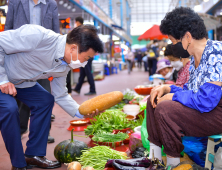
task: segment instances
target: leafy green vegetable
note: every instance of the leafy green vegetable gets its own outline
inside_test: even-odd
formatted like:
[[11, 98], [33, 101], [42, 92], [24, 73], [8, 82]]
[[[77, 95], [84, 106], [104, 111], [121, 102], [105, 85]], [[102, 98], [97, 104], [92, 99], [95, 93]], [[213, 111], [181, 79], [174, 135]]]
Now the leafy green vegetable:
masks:
[[117, 142], [122, 141], [128, 138], [129, 137], [128, 134], [124, 133], [121, 132], [116, 134], [109, 133], [103, 132], [105, 133], [99, 133], [95, 134], [93, 138], [92, 139], [93, 141], [100, 142]]
[[139, 117], [138, 115], [139, 119], [134, 121], [135, 120], [131, 120], [129, 123], [129, 127], [130, 125], [131, 129], [135, 129], [134, 128], [142, 125], [144, 119], [140, 114]]
[[82, 154], [80, 158], [79, 159], [79, 163], [85, 167], [89, 166], [94, 168], [96, 170], [103, 170], [105, 167], [106, 162], [107, 164], [107, 160], [112, 159], [126, 159], [128, 158], [121, 153], [121, 152], [114, 150], [107, 146], [96, 146], [92, 148], [91, 148], [88, 150], [86, 150], [82, 151]]
[[124, 95], [123, 99], [126, 99], [130, 101], [136, 96], [134, 91], [130, 90], [131, 89], [126, 89], [125, 93], [124, 91]]
[[140, 104], [140, 111], [142, 111], [146, 109], [147, 103], [145, 102], [141, 103]]
[[122, 100], [121, 102], [110, 108], [107, 110], [119, 109], [123, 109], [123, 107], [125, 104], [124, 100], [123, 102]]
[[127, 119], [126, 118], [126, 114], [121, 111], [117, 109], [115, 110], [107, 110], [99, 115], [98, 115], [94, 117], [96, 120], [91, 120], [92, 125], [89, 126], [84, 130], [86, 135], [92, 135], [97, 133], [106, 132], [112, 132], [112, 131], [117, 129], [120, 130], [127, 128], [130, 126]]

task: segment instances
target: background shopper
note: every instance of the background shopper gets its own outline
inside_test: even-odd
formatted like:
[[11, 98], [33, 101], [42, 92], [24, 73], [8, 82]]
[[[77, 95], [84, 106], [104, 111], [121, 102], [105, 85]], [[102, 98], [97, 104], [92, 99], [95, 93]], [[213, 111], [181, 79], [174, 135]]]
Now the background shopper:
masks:
[[[92, 65], [93, 57], [91, 58], [89, 58], [88, 62], [85, 67], [80, 67], [80, 74], [78, 82], [76, 86], [73, 90], [77, 93], [80, 94], [80, 91], [84, 82], [85, 77], [87, 76], [87, 80], [90, 86], [89, 92], [84, 94], [85, 95], [95, 95], [96, 93], [95, 84], [92, 72]], [[83, 25], [83, 19], [82, 17], [78, 17], [74, 20], [76, 20], [76, 25], [77, 27]]]
[[[170, 60], [171, 64], [175, 69], [175, 70], [179, 72], [178, 73], [175, 85], [183, 88], [184, 84], [188, 82], [189, 78], [189, 74], [190, 60], [189, 58], [183, 58], [178, 57], [173, 54], [172, 44], [168, 44], [166, 47], [166, 50], [164, 51], [164, 55]], [[188, 56], [189, 57], [189, 53]]]

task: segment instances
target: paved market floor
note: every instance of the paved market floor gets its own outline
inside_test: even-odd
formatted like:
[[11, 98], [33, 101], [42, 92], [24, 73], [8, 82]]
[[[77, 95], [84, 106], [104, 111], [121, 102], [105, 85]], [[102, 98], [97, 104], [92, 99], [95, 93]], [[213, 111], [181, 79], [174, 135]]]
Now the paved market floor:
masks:
[[[148, 82], [148, 73], [143, 71], [143, 70], [134, 69], [132, 73], [129, 75], [126, 70], [122, 71], [117, 74], [106, 76], [104, 80], [95, 82], [96, 86], [97, 95], [113, 91], [122, 91], [127, 88], [133, 89], [136, 85], [140, 85], [147, 84]], [[66, 130], [69, 126], [69, 121], [76, 119], [71, 117], [63, 110], [56, 103], [53, 110], [53, 113], [56, 117], [54, 122], [52, 122], [52, 127], [50, 133], [55, 139], [55, 143], [49, 144], [47, 146], [47, 153], [46, 157], [51, 160], [55, 160], [54, 153], [54, 149], [57, 144], [64, 140], [70, 139], [70, 131]], [[7, 153], [1, 134], [0, 136], [0, 170], [10, 170], [11, 166], [11, 164], [8, 153]], [[73, 91], [72, 96], [79, 104], [80, 104], [86, 100], [96, 96], [84, 96], [84, 93], [87, 93], [89, 90], [89, 85], [88, 83], [84, 83], [83, 87], [82, 87], [80, 95], [74, 93]], [[25, 151], [26, 147], [26, 143], [28, 139], [28, 133], [22, 137], [22, 143]], [[75, 139], [84, 141], [84, 142], [88, 143], [90, 140], [86, 138], [78, 137], [74, 137]], [[65, 170], [67, 167], [63, 164], [61, 168], [56, 168], [59, 170]], [[85, 133], [81, 132], [74, 132], [77, 134], [82, 135]], [[37, 170], [40, 168], [33, 168]]]

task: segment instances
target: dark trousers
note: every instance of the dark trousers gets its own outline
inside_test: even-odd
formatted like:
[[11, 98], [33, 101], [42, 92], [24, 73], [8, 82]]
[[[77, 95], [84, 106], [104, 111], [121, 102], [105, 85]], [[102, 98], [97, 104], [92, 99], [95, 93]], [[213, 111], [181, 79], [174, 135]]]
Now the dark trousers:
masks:
[[141, 70], [142, 65], [142, 61], [140, 60], [136, 61], [138, 62], [138, 68], [140, 68]]
[[[20, 128], [21, 134], [25, 132], [28, 128], [28, 122], [30, 115], [30, 108], [25, 104], [17, 99], [17, 101], [16, 99], [18, 105], [20, 116]], [[42, 80], [38, 80], [38, 83], [45, 89], [50, 93], [51, 93], [50, 81], [47, 79], [40, 79]], [[51, 121], [50, 123], [50, 128], [51, 126]]]
[[222, 132], [222, 128], [221, 124], [222, 120], [222, 99], [218, 104], [215, 109], [207, 113], [201, 113], [198, 111], [185, 106], [178, 102], [172, 101], [164, 101], [158, 104], [154, 110], [150, 101], [150, 96], [147, 101], [147, 130], [149, 135], [148, 140], [158, 146], [164, 146], [164, 152], [168, 155], [174, 157], [180, 157], [180, 153], [183, 151], [184, 147], [182, 143], [182, 136], [204, 137], [212, 135], [221, 134]]
[[148, 71], [147, 62], [144, 62], [144, 71]]
[[85, 76], [87, 76], [88, 83], [90, 84], [90, 92], [96, 92], [95, 87], [94, 79], [91, 70], [92, 72], [92, 63], [93, 59], [89, 59], [88, 62], [84, 68], [82, 66], [80, 69], [80, 75], [79, 80], [75, 88], [75, 91], [80, 91], [82, 86], [84, 82]]
[[68, 90], [68, 93], [71, 93], [72, 92], [71, 83], [71, 71], [69, 71], [67, 75], [66, 84], [67, 82], [66, 86]]
[[[30, 128], [29, 139], [27, 142], [27, 147], [25, 153], [27, 155], [42, 156], [46, 156], [46, 149], [49, 129], [50, 125], [52, 109], [54, 105], [54, 97], [43, 88], [37, 83], [34, 87], [26, 88], [21, 89], [17, 88], [17, 94], [16, 98], [27, 105], [31, 109], [30, 124]], [[10, 157], [12, 165], [19, 168], [26, 166], [26, 162], [24, 157], [23, 146], [22, 148], [20, 129], [20, 124], [18, 108], [15, 98], [9, 94], [5, 94], [0, 91], [0, 128], [5, 145]]]
[[148, 61], [149, 75], [152, 75], [156, 73], [157, 65], [157, 61], [156, 57], [150, 57], [149, 56]]

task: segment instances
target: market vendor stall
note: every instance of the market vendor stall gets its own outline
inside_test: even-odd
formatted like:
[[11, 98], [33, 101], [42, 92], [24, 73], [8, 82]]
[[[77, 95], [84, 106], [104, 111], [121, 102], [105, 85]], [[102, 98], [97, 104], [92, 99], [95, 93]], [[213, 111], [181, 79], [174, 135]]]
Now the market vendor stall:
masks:
[[[146, 104], [147, 96], [143, 96], [139, 95], [132, 90], [126, 89], [123, 93], [119, 92], [112, 92], [98, 96], [82, 103], [79, 109], [81, 113], [86, 114], [99, 106], [100, 111], [104, 110], [101, 114], [94, 117], [95, 118], [76, 120], [70, 121], [70, 127], [67, 129], [71, 131], [71, 140], [67, 140], [63, 141], [57, 145], [54, 152], [56, 159], [63, 163], [67, 164], [69, 170], [129, 170], [162, 169], [173, 169], [177, 167], [165, 167], [163, 162], [159, 161], [153, 154], [153, 159], [148, 158], [150, 152], [147, 146], [143, 141], [144, 137], [141, 128], [146, 120], [144, 120], [144, 111], [146, 108]], [[191, 168], [194, 163], [186, 163], [186, 162], [177, 166], [179, 170], [181, 168], [187, 170]], [[145, 88], [147, 87], [137, 86], [137, 88]], [[72, 132], [74, 131], [78, 131], [78, 135]], [[126, 108], [131, 108], [131, 113]], [[133, 110], [137, 114], [132, 114]], [[78, 136], [78, 140], [74, 139]], [[147, 136], [145, 136], [145, 137], [147, 141]]]

